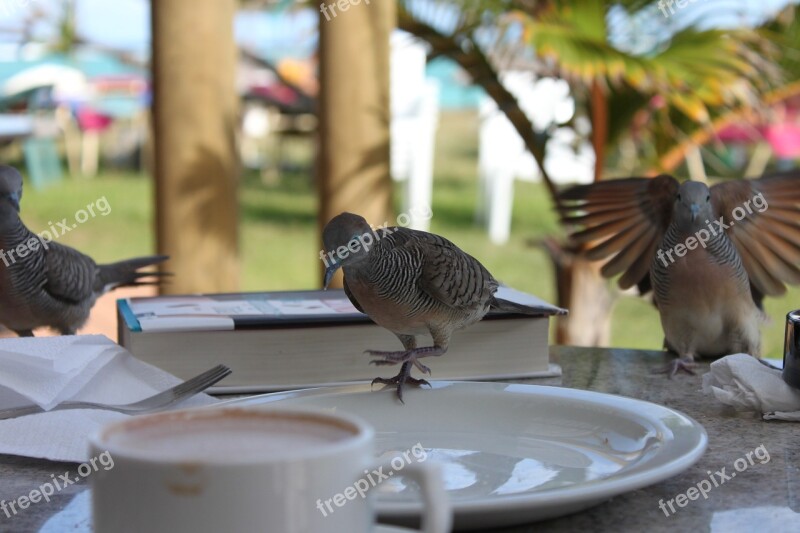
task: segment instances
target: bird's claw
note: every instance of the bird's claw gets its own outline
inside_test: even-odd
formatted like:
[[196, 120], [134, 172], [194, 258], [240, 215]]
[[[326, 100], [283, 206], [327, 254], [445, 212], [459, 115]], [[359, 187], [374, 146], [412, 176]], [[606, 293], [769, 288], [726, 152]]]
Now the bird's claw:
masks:
[[372, 360], [368, 363], [373, 364], [377, 366], [390, 366], [398, 364], [399, 363], [394, 361], [388, 360]]
[[392, 378], [381, 378], [379, 377], [372, 380], [371, 387], [376, 384], [391, 385], [397, 385], [396, 393], [400, 402], [404, 404], [402, 391], [405, 384], [420, 387], [424, 385], [431, 387], [430, 383], [424, 379], [419, 379], [408, 376], [407, 374], [402, 373]]
[[[373, 379], [370, 386], [377, 384], [390, 385], [399, 385], [401, 382], [400, 376], [396, 376], [392, 378], [382, 378], [378, 377]], [[430, 384], [427, 380], [414, 378], [409, 376], [404, 380], [402, 380], [402, 383], [406, 383], [415, 386], [421, 386], [425, 385], [430, 386]]]
[[372, 357], [382, 357], [383, 359], [374, 360], [369, 362], [380, 366], [387, 365], [395, 365], [399, 363], [404, 363], [411, 360], [414, 356], [414, 352], [411, 350], [407, 350], [400, 352], [383, 352], [379, 350], [365, 350], [364, 353]]
[[371, 350], [364, 352], [376, 357], [383, 357], [383, 359], [370, 360], [370, 364], [378, 366], [389, 366], [404, 363], [411, 363], [422, 372], [429, 375], [431, 374], [430, 368], [420, 362], [419, 361], [412, 351], [398, 352], [387, 352]]
[[424, 365], [417, 360], [415, 358], [413, 361], [414, 366], [420, 370], [422, 372], [429, 375], [432, 373], [431, 372], [430, 368], [425, 365]]
[[412, 351], [389, 351], [367, 350], [364, 353], [374, 357], [383, 357], [382, 361], [371, 361], [371, 363], [380, 364], [395, 364], [407, 362], [411, 356]]
[[430, 383], [423, 379], [416, 379], [409, 376], [413, 365], [424, 374], [431, 375], [431, 369], [419, 361], [420, 357], [439, 356], [447, 350], [439, 346], [421, 348], [415, 348], [402, 351], [389, 351], [367, 350], [363, 353], [380, 358], [369, 362], [378, 366], [387, 366], [402, 363], [401, 369], [397, 376], [388, 379], [382, 378], [376, 378], [372, 381], [372, 385], [377, 383], [387, 385], [397, 385], [397, 397], [403, 404], [402, 390], [405, 383], [418, 387], [425, 385], [430, 387]]

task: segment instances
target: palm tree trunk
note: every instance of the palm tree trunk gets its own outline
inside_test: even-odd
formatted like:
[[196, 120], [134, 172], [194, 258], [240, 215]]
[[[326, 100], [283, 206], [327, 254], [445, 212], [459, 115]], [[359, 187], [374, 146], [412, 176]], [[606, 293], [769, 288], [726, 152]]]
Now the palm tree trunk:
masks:
[[[350, 5], [346, 12], [334, 10], [335, 4], [323, 3], [324, 11], [321, 6], [319, 57], [320, 62], [319, 145], [317, 167], [320, 229], [333, 217], [343, 211], [357, 212], [371, 223], [380, 225], [389, 220], [391, 209], [392, 185], [390, 173], [390, 103], [389, 96], [390, 74], [390, 35], [396, 24], [395, 2], [381, 0], [367, 5], [363, 3]], [[340, 274], [331, 286], [341, 286]]]
[[613, 297], [608, 287], [608, 283], [601, 274], [602, 263], [588, 260], [579, 251], [552, 238], [545, 238], [541, 244], [551, 260], [555, 274], [558, 306], [569, 310], [569, 315], [556, 317], [556, 343], [580, 346], [606, 346], [610, 345], [611, 317]]
[[154, 87], [153, 118], [157, 240], [159, 253], [171, 255], [165, 269], [175, 273], [174, 281], [165, 288], [170, 293], [220, 292], [237, 290], [239, 285], [237, 193], [238, 161], [235, 138], [238, 122], [235, 77], [237, 54], [233, 33], [233, 22], [236, 0], [159, 0], [152, 3], [152, 75]]

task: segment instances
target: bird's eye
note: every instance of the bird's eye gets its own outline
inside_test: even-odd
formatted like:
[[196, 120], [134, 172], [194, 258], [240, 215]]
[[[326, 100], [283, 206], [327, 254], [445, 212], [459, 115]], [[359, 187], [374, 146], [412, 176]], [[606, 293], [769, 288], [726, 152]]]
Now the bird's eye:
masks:
[[679, 192], [677, 195], [677, 200], [680, 201], [682, 200], [681, 194]]
[[710, 202], [711, 198], [710, 195], [707, 195], [706, 200], [706, 202]]

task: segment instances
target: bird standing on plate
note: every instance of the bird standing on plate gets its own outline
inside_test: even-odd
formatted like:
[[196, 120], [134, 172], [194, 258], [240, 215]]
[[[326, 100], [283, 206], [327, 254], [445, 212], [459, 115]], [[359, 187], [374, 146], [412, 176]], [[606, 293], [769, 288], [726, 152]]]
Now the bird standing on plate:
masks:
[[785, 283], [800, 284], [800, 174], [790, 172], [749, 180], [728, 181], [709, 188], [704, 183], [688, 181], [681, 184], [671, 176], [611, 180], [575, 187], [562, 193], [562, 221], [583, 227], [571, 236], [577, 243], [587, 245], [587, 258], [600, 260], [613, 256], [602, 268], [603, 275], [610, 277], [620, 274], [619, 285], [623, 290], [636, 284], [643, 295], [652, 288], [665, 336], [665, 347], [680, 357], [665, 369], [672, 377], [679, 369], [692, 373], [695, 357], [716, 357], [738, 352], [760, 356], [760, 325], [764, 318], [762, 300], [765, 295], [779, 295], [785, 292]]
[[[379, 325], [394, 333], [404, 346], [403, 351], [383, 351], [369, 350], [365, 352], [378, 358], [370, 362], [380, 366], [402, 364], [398, 375], [390, 379], [377, 378], [372, 382], [397, 386], [397, 396], [402, 401], [403, 384], [428, 385], [427, 380], [409, 377], [413, 365], [427, 375], [431, 370], [419, 361], [423, 358], [446, 354], [452, 333], [478, 321], [492, 308], [523, 314], [551, 314], [553, 310], [522, 305], [494, 297], [499, 284], [480, 262], [443, 237], [430, 233], [399, 227], [381, 228], [374, 231], [362, 216], [344, 212], [328, 222], [323, 231], [323, 244], [328, 251], [324, 286], [328, 285], [336, 270], [343, 268], [345, 293], [356, 308], [367, 315]], [[417, 347], [416, 335], [431, 334], [433, 346]]]
[[139, 272], [140, 268], [164, 262], [166, 256], [142, 257], [105, 265], [98, 265], [89, 257], [72, 248], [42, 239], [31, 232], [19, 218], [20, 202], [22, 195], [22, 176], [11, 166], [0, 166], [0, 275], [0, 323], [22, 336], [33, 336], [32, 329], [46, 325], [66, 335], [74, 334], [86, 321], [97, 298], [106, 291], [119, 287], [157, 283], [142, 278], [160, 276], [158, 272]]

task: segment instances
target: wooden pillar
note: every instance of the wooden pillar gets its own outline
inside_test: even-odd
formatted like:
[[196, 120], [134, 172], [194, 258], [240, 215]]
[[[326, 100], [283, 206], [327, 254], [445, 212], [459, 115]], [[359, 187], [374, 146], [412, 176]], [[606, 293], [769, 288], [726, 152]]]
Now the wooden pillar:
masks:
[[577, 346], [610, 346], [612, 308], [615, 296], [608, 289], [609, 282], [601, 275], [602, 262], [588, 260], [573, 246], [563, 244], [555, 238], [545, 238], [541, 243], [553, 263], [557, 292], [557, 305], [570, 310], [569, 315], [556, 317], [556, 344], [567, 344]]
[[[390, 173], [390, 103], [389, 99], [390, 71], [390, 35], [396, 24], [396, 3], [388, 0], [325, 0], [320, 8], [320, 35], [319, 48], [320, 76], [318, 180], [320, 230], [333, 217], [344, 210], [363, 215], [371, 224], [396, 223], [390, 216], [392, 185]], [[341, 286], [341, 274], [331, 286]]]
[[238, 56], [233, 33], [236, 0], [159, 0], [152, 2], [152, 75], [154, 92], [153, 125], [155, 159], [157, 246], [160, 253], [172, 256], [164, 268], [176, 274], [173, 281], [164, 288], [170, 293], [237, 291], [239, 284], [238, 208], [237, 189], [239, 166], [235, 140], [238, 100], [235, 88], [235, 75]]

